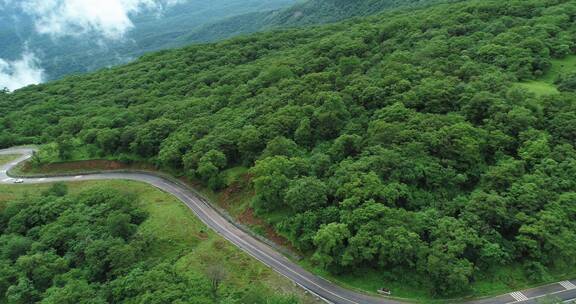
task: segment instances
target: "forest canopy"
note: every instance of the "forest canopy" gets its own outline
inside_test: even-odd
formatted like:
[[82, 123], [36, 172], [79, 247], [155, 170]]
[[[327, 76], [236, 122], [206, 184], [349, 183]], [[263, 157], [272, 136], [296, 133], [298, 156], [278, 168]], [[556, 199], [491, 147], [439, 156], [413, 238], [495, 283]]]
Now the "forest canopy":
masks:
[[83, 147], [93, 156], [141, 159], [203, 181], [215, 190], [222, 186], [221, 171], [241, 165], [250, 167], [256, 212], [284, 211], [289, 215], [275, 228], [299, 249], [310, 253], [315, 263], [334, 273], [345, 273], [360, 267], [419, 274], [425, 287], [442, 296], [466, 293], [475, 278], [492, 275], [500, 266], [520, 266], [533, 281], [543, 281], [553, 269], [573, 269], [576, 265], [576, 132], [575, 74], [558, 77], [559, 94], [538, 96], [516, 85], [548, 74], [552, 60], [576, 55], [576, 3], [568, 0], [473, 0], [404, 12], [396, 12], [319, 27], [278, 31], [147, 55], [131, 64], [0, 95], [0, 146], [56, 142], [61, 150]]
[[[158, 227], [151, 223], [164, 216], [149, 205], [161, 204], [163, 209], [178, 207], [187, 208], [174, 199], [174, 206], [166, 198], [166, 194], [144, 185], [125, 183], [123, 192], [105, 184], [72, 184], [70, 188], [77, 193], [68, 194], [68, 185], [57, 183], [47, 187], [37, 195], [24, 194], [7, 202], [3, 198], [0, 204], [0, 303], [26, 304], [33, 303], [51, 304], [102, 303], [181, 303], [214, 304], [218, 303], [295, 304], [300, 302], [296, 297], [270, 288], [268, 278], [250, 279], [250, 275], [240, 280], [241, 275], [231, 272], [240, 264], [247, 273], [255, 272], [262, 276], [267, 276], [256, 262], [227, 247], [225, 241], [204, 233], [201, 238], [189, 243], [178, 234], [189, 233], [196, 228], [207, 229], [202, 223], [200, 227], [170, 228], [162, 231], [166, 236], [159, 236]], [[179, 224], [194, 226], [195, 221], [188, 221], [190, 213], [169, 216]], [[126, 191], [145, 193], [155, 198], [149, 202], [142, 202], [142, 198]], [[208, 245], [209, 257], [205, 256], [203, 247]], [[186, 243], [174, 245], [177, 240]], [[214, 253], [216, 247], [220, 252]]]

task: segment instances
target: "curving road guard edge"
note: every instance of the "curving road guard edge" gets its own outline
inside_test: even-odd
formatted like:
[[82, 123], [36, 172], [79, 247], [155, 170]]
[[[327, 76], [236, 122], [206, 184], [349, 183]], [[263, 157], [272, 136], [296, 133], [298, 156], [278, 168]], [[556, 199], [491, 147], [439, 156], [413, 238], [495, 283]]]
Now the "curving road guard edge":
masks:
[[[242, 250], [307, 291], [317, 296], [327, 303], [340, 304], [395, 304], [406, 303], [395, 299], [368, 295], [343, 288], [309, 272], [287, 258], [274, 248], [235, 225], [225, 216], [188, 187], [168, 177], [146, 172], [104, 172], [58, 176], [52, 176], [28, 178], [22, 177], [26, 184], [35, 184], [59, 182], [69, 182], [85, 180], [130, 180], [144, 182], [171, 194], [176, 197], [192, 210], [199, 219], [216, 232]], [[562, 301], [568, 301], [576, 299], [576, 280], [570, 280], [551, 284], [531, 289], [514, 292], [496, 297], [465, 302], [472, 304], [507, 304], [511, 303], [538, 304], [543, 297], [551, 296]], [[35, 150], [34, 148], [12, 148], [0, 150], [0, 154], [9, 154], [22, 155], [15, 160], [0, 167], [0, 184], [9, 184], [14, 183], [14, 178], [10, 177], [7, 172], [20, 163], [29, 159]]]

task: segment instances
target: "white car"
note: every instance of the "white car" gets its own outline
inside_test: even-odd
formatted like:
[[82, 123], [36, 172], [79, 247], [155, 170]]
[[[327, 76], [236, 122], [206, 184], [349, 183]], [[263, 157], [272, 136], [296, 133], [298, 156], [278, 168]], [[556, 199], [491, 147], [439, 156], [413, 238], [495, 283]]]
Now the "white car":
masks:
[[16, 179], [13, 181], [15, 184], [19, 184], [24, 183], [24, 180], [22, 179]]

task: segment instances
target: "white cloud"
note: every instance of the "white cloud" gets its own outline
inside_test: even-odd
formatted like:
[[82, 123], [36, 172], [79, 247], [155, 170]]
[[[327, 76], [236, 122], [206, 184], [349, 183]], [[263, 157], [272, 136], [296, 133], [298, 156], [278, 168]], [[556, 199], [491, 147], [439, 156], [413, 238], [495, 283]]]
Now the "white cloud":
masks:
[[56, 37], [63, 36], [76, 36], [90, 32], [97, 33], [108, 39], [121, 39], [133, 26], [130, 15], [138, 13], [144, 10], [159, 10], [168, 5], [173, 5], [187, 0], [24, 0], [21, 5], [23, 10], [35, 18], [36, 29], [39, 33], [48, 34]]
[[44, 71], [39, 66], [39, 62], [33, 53], [27, 51], [23, 54], [21, 59], [13, 61], [6, 61], [0, 58], [0, 89], [7, 88], [11, 91], [28, 85], [42, 83], [44, 76]]

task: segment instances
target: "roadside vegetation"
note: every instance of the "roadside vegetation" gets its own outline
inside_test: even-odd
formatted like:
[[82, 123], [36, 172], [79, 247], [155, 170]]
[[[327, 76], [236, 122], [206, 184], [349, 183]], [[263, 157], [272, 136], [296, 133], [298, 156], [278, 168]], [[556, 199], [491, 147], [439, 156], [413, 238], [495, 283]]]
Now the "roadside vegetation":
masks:
[[[576, 52], [576, 3], [566, 0], [474, 0], [356, 19], [326, 26], [265, 33], [222, 42], [150, 54], [131, 64], [0, 95], [0, 147], [26, 143], [54, 143], [52, 152], [60, 161], [91, 158], [109, 158], [128, 163], [143, 162], [201, 183], [221, 201], [230, 189], [229, 171], [240, 170], [243, 181], [237, 206], [230, 207], [239, 217], [248, 210], [307, 258], [302, 262], [312, 269], [362, 289], [392, 286], [397, 294], [414, 298], [437, 298], [476, 296], [529, 286], [568, 276], [576, 270], [576, 75], [570, 66]], [[538, 94], [516, 84], [543, 79], [551, 76], [558, 93]]]
[[14, 160], [19, 156], [17, 155], [0, 155], [0, 165], [3, 165], [9, 163], [9, 162]]
[[312, 299], [304, 296], [303, 292], [208, 229], [180, 202], [166, 193], [144, 184], [124, 181], [41, 185], [0, 185], [0, 303], [7, 303], [142, 303], [252, 303], [273, 304], [314, 303]]

